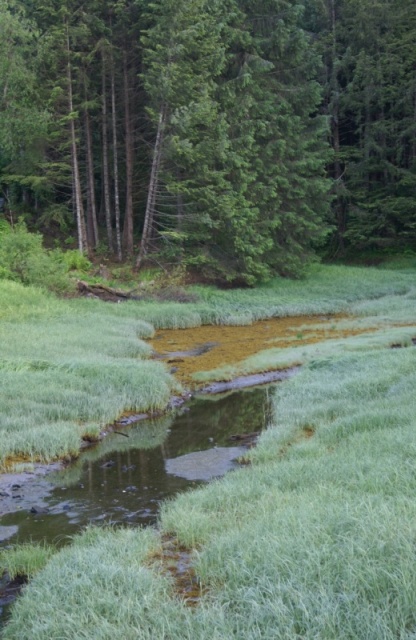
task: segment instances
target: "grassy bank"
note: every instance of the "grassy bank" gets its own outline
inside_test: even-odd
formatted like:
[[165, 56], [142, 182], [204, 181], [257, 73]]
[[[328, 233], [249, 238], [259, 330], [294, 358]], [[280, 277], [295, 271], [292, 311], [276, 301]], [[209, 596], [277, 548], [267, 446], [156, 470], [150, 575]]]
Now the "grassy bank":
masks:
[[[246, 324], [258, 319], [277, 316], [338, 313], [355, 309], [363, 317], [376, 314], [379, 323], [389, 323], [377, 306], [381, 300], [381, 309], [396, 303], [396, 319], [411, 316], [414, 276], [413, 271], [404, 271], [315, 266], [303, 281], [290, 281], [280, 278], [253, 290], [220, 291], [210, 287], [193, 287], [197, 302], [187, 303], [145, 301], [111, 305], [92, 299], [60, 300], [42, 290], [0, 280], [0, 360], [1, 382], [0, 425], [0, 470], [5, 468], [6, 461], [12, 459], [47, 460], [77, 455], [82, 437], [95, 437], [105, 425], [115, 420], [124, 410], [151, 411], [165, 407], [176, 383], [161, 363], [148, 360], [152, 348], [142, 340], [153, 336], [154, 327], [186, 327], [204, 324]], [[307, 359], [301, 352], [286, 360], [280, 355], [269, 351], [243, 363], [242, 372], [258, 371]], [[204, 374], [206, 380], [233, 376], [236, 371], [231, 370]]]
[[[416, 427], [416, 349], [412, 346], [413, 328], [408, 326], [416, 316], [414, 273], [352, 269], [336, 268], [316, 272], [317, 282], [275, 283], [264, 290], [227, 293], [204, 290], [205, 302], [183, 307], [183, 313], [201, 313], [201, 304], [215, 312], [227, 298], [226, 312], [240, 317], [269, 308], [270, 315], [282, 314], [302, 302], [305, 313], [324, 308], [337, 287], [339, 295], [331, 310], [354, 310], [359, 322], [377, 324], [377, 331], [340, 342], [330, 341], [303, 351], [304, 368], [297, 376], [276, 388], [273, 424], [261, 437], [257, 448], [250, 453], [251, 464], [204, 488], [181, 495], [161, 508], [160, 533], [148, 530], [89, 530], [54, 556], [36, 576], [14, 608], [13, 617], [4, 634], [5, 640], [79, 639], [167, 639], [229, 640], [324, 639], [409, 640], [416, 637], [416, 572], [416, 488], [414, 435]], [[177, 594], [174, 579], [160, 569], [159, 554], [166, 533], [194, 553], [194, 567], [204, 589], [197, 607], [188, 608]], [[269, 361], [281, 362], [281, 349], [268, 354]], [[152, 304], [143, 305], [143, 318], [150, 321]], [[127, 317], [130, 312], [126, 304], [121, 312]], [[401, 343], [405, 348], [386, 348]]]
[[125, 410], [150, 411], [164, 408], [177, 385], [163, 364], [147, 360], [152, 349], [142, 340], [153, 335], [153, 327], [140, 319], [139, 314], [133, 310], [128, 313], [118, 305], [89, 305], [87, 301], [61, 301], [49, 294], [10, 282], [0, 282], [0, 395], [0, 471], [9, 459], [49, 460], [78, 454], [82, 437], [96, 437], [105, 425], [112, 422]]
[[16, 607], [12, 621], [5, 632], [5, 639], [88, 638], [134, 638], [263, 639], [324, 638], [389, 640], [414, 637], [416, 630], [416, 577], [413, 569], [416, 558], [416, 478], [414, 472], [416, 351], [412, 348], [340, 355], [332, 360], [317, 360], [292, 380], [278, 387], [274, 402], [274, 425], [262, 436], [258, 448], [251, 453], [252, 465], [198, 490], [184, 494], [162, 508], [161, 528], [194, 552], [196, 571], [206, 591], [197, 607], [190, 610], [176, 595], [173, 581], [158, 571], [154, 558], [162, 542], [158, 534], [150, 531], [89, 531], [75, 541], [74, 545], [54, 556], [43, 571], [37, 575]]

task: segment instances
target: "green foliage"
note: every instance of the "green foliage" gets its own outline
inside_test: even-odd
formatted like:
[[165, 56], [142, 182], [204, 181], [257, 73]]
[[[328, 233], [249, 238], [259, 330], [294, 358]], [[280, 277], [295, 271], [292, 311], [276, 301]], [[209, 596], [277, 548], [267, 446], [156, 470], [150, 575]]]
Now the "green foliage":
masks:
[[66, 205], [58, 204], [54, 203], [44, 208], [37, 221], [38, 225], [45, 228], [52, 227], [53, 225], [57, 225], [61, 231], [67, 231], [70, 224], [71, 215]]
[[53, 548], [42, 543], [24, 543], [26, 544], [15, 545], [12, 549], [0, 550], [0, 573], [7, 572], [8, 576], [13, 580], [18, 576], [31, 578], [45, 566], [55, 552]]
[[337, 225], [337, 248], [343, 250], [349, 247], [351, 252], [374, 248], [413, 246], [416, 239], [415, 160], [415, 108], [416, 82], [414, 71], [416, 58], [413, 43], [416, 36], [416, 6], [407, 0], [382, 0], [376, 3], [365, 0], [334, 0], [330, 3], [308, 2], [305, 26], [316, 33], [315, 45], [324, 58], [326, 70], [323, 80], [325, 100], [323, 106], [330, 119], [334, 152], [333, 162], [330, 170], [336, 181], [334, 185], [334, 220]]
[[0, 247], [0, 268], [4, 276], [27, 284], [44, 287], [58, 293], [68, 292], [73, 288], [67, 276], [67, 269], [62, 260], [59, 252], [47, 252], [42, 245], [42, 235], [28, 232], [25, 224], [21, 221], [6, 233], [3, 232]]
[[68, 270], [87, 271], [92, 267], [92, 264], [84, 254], [82, 254], [77, 250], [67, 250], [62, 253], [62, 259]]
[[[326, 156], [326, 125], [323, 119], [315, 116], [320, 97], [316, 76], [319, 60], [312, 54], [305, 34], [299, 30], [299, 6], [275, 0], [263, 10], [269, 17], [269, 28], [257, 29], [257, 9], [248, 3], [198, 1], [191, 4], [178, 2], [152, 6], [154, 24], [144, 36], [144, 83], [152, 105], [151, 113], [156, 123], [163, 117], [163, 136], [155, 228], [164, 247], [162, 255], [176, 258], [205, 279], [252, 285], [276, 273], [299, 276], [310, 259], [313, 249], [327, 235], [326, 208], [328, 184], [323, 175]], [[274, 21], [284, 6], [285, 20]]]

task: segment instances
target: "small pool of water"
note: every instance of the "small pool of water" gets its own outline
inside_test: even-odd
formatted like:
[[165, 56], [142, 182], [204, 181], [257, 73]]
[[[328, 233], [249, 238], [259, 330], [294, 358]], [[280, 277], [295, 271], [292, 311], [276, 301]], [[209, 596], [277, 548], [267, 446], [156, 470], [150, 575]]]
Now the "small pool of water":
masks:
[[54, 544], [65, 544], [69, 538], [88, 524], [112, 523], [137, 526], [155, 523], [161, 501], [221, 475], [238, 465], [234, 459], [246, 451], [238, 443], [230, 440], [231, 435], [259, 431], [268, 424], [270, 417], [269, 387], [261, 387], [217, 396], [200, 396], [193, 399], [176, 414], [153, 420], [142, 421], [124, 430], [126, 436], [116, 433], [107, 436], [102, 443], [84, 452], [77, 461], [66, 469], [42, 479], [40, 494], [32, 493], [29, 502], [19, 495], [19, 488], [14, 489], [16, 511], [0, 517], [0, 528], [10, 527], [16, 533], [0, 544], [4, 547], [17, 542], [44, 540]]
[[[263, 387], [230, 392], [219, 396], [197, 396], [174, 414], [155, 420], [141, 421], [124, 430], [125, 435], [113, 432], [99, 444], [85, 451], [77, 461], [66, 469], [40, 478], [33, 477], [32, 487], [24, 491], [16, 484], [11, 488], [14, 512], [0, 516], [0, 530], [5, 536], [0, 548], [28, 541], [44, 541], [60, 546], [70, 542], [71, 537], [87, 525], [111, 523], [126, 526], [153, 525], [156, 521], [161, 501], [178, 493], [202, 484], [238, 466], [235, 459], [247, 450], [231, 439], [232, 435], [261, 431], [270, 421], [270, 387]], [[4, 576], [3, 585], [0, 579], [0, 630], [8, 619], [11, 604], [19, 593], [20, 585], [10, 584]]]

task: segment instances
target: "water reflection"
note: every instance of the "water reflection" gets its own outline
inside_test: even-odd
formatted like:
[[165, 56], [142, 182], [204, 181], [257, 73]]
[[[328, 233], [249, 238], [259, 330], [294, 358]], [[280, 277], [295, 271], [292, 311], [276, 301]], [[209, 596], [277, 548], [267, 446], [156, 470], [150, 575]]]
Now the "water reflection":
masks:
[[167, 462], [189, 453], [211, 449], [215, 446], [222, 447], [235, 447], [235, 443], [229, 441], [229, 437], [234, 434], [262, 430], [270, 419], [269, 388], [261, 388], [235, 392], [220, 396], [208, 396], [194, 398], [175, 415], [152, 421], [141, 422], [125, 431], [129, 438], [119, 434], [111, 434], [99, 445], [85, 452], [77, 462], [64, 471], [49, 477], [55, 486], [39, 508], [35, 505], [32, 513], [26, 509], [0, 518], [0, 525], [18, 527], [18, 534], [8, 540], [7, 544], [29, 540], [45, 540], [56, 543], [63, 543], [67, 538], [89, 523], [110, 522], [120, 524], [151, 524], [155, 522], [161, 501], [178, 493], [203, 483], [197, 480], [191, 480], [167, 472]]

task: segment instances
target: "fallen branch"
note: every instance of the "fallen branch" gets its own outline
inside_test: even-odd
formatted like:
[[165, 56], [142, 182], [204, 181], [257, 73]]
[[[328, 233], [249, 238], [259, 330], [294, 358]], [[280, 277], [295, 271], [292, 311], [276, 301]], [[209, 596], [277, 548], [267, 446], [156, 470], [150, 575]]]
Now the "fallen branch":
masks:
[[129, 299], [138, 300], [141, 298], [135, 294], [137, 289], [126, 291], [112, 288], [102, 284], [89, 284], [81, 280], [77, 280], [77, 289], [81, 295], [93, 296], [101, 299], [105, 301], [112, 301], [116, 302]]

